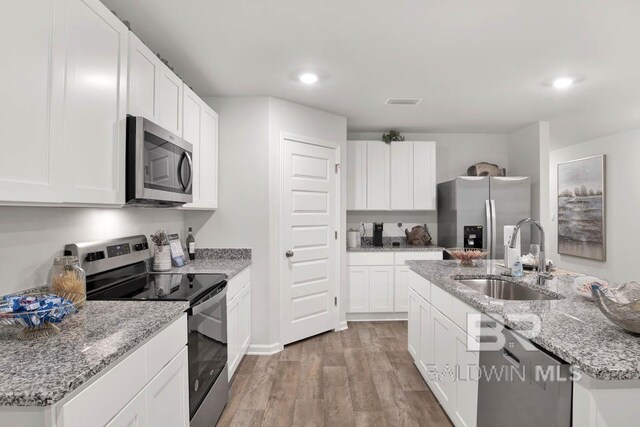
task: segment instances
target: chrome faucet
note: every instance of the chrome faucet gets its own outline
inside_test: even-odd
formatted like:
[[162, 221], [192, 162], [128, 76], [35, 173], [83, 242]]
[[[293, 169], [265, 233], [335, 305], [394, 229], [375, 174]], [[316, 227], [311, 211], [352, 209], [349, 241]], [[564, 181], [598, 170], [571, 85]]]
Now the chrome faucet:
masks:
[[511, 249], [515, 248], [518, 235], [522, 226], [528, 224], [535, 226], [539, 230], [540, 236], [540, 245], [538, 271], [538, 285], [544, 286], [547, 280], [553, 279], [553, 275], [549, 272], [546, 261], [545, 252], [545, 233], [541, 224], [537, 221], [531, 218], [521, 220], [517, 223], [510, 240], [509, 245]]

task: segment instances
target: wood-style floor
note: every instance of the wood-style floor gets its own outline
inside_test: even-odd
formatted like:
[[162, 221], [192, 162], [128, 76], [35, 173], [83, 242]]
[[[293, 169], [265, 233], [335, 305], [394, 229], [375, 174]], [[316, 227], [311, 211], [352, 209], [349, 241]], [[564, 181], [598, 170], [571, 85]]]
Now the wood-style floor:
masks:
[[229, 402], [218, 424], [222, 426], [452, 426], [449, 420], [417, 370], [407, 350], [407, 322], [350, 322], [347, 331], [329, 332], [286, 346], [284, 352], [271, 356], [246, 356], [236, 372], [231, 388]]

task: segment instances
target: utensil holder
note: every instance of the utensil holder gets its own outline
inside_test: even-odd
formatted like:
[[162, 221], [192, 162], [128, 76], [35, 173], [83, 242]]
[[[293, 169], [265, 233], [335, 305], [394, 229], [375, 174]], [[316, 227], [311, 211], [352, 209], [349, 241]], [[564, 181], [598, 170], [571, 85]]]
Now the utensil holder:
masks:
[[172, 270], [172, 265], [169, 246], [165, 245], [160, 246], [155, 244], [154, 249], [154, 255], [152, 267], [152, 270], [156, 272], [166, 272]]

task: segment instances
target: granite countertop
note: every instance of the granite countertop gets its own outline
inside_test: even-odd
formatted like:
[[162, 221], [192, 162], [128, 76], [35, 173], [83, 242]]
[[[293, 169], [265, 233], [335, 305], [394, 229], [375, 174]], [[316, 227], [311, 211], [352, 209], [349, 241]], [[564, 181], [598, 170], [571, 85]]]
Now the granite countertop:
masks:
[[225, 274], [229, 280], [250, 265], [252, 261], [252, 253], [251, 249], [209, 249], [196, 249], [196, 259], [191, 261], [186, 265], [182, 267], [177, 267], [172, 270], [173, 273], [190, 274]]
[[361, 246], [354, 248], [347, 248], [347, 252], [402, 252], [425, 251], [443, 251], [445, 248], [430, 245], [426, 246], [418, 246], [407, 244], [406, 242], [400, 243], [400, 246], [392, 246], [392, 243], [388, 242], [383, 242], [383, 246], [374, 246], [371, 244], [364, 244]]
[[507, 278], [545, 293], [565, 297], [558, 300], [536, 301], [507, 301], [490, 298], [457, 282], [456, 279], [492, 276], [500, 276], [506, 269], [498, 265], [498, 261], [479, 261], [476, 267], [460, 267], [459, 261], [406, 261], [412, 270], [424, 277], [432, 283], [460, 299], [480, 311], [519, 331], [530, 329], [531, 324], [522, 320], [522, 314], [533, 314], [541, 319], [541, 333], [519, 332], [549, 352], [574, 365], [582, 372], [592, 377], [603, 380], [640, 380], [640, 337], [628, 334], [608, 320], [593, 303], [575, 294], [572, 287], [573, 280], [578, 274], [559, 274], [543, 288], [537, 287], [535, 274], [528, 274], [522, 279]]
[[[180, 317], [188, 307], [188, 302], [164, 301], [87, 301], [84, 308], [59, 325], [62, 330], [60, 334], [39, 339], [22, 341], [16, 338], [17, 329], [6, 327], [0, 328], [0, 406], [47, 406], [56, 403], [131, 350]], [[150, 304], [155, 309], [149, 310]]]

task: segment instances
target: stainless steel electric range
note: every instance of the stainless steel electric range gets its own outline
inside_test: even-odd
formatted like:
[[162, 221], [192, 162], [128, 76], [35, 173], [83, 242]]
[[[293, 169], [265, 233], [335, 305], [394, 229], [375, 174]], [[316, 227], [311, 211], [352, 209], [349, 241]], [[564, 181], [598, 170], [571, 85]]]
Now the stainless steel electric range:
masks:
[[99, 242], [70, 244], [65, 246], [65, 254], [78, 256], [87, 275], [87, 300], [131, 300], [148, 301], [152, 310], [152, 301], [188, 301], [188, 329], [189, 393], [191, 427], [214, 427], [228, 400], [226, 285], [226, 276], [222, 274], [177, 274], [148, 272], [147, 266], [150, 256], [149, 247], [145, 236], [141, 235]]

